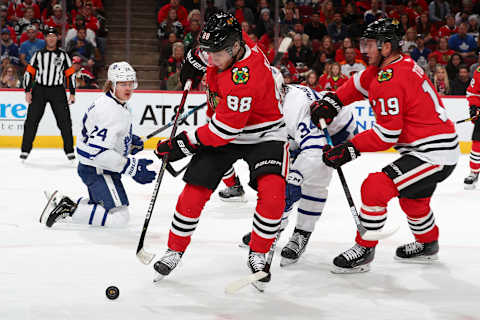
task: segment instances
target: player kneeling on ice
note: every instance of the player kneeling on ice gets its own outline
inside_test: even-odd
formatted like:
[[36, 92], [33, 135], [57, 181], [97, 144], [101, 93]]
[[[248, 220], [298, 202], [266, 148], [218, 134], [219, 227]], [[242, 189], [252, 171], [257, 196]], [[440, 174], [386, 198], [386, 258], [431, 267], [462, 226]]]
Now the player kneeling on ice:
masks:
[[137, 86], [136, 74], [133, 68], [126, 62], [117, 62], [109, 66], [108, 73], [108, 80], [105, 85], [104, 93], [88, 109], [83, 117], [81, 135], [77, 138], [78, 173], [83, 182], [88, 187], [89, 198], [82, 198], [74, 201], [56, 191], [50, 196], [47, 205], [41, 215], [40, 222], [50, 227], [60, 220], [70, 217], [73, 223], [114, 227], [125, 226], [129, 221], [128, 199], [121, 180], [122, 174], [128, 174], [137, 182], [142, 184], [151, 183], [157, 174], [146, 167], [154, 161], [147, 159], [129, 157], [144, 149], [142, 138], [132, 134], [132, 124], [131, 113], [126, 102], [131, 98], [133, 91]]
[[[437, 259], [439, 231], [430, 206], [430, 200], [438, 183], [446, 179], [452, 172], [459, 158], [458, 138], [453, 124], [448, 118], [441, 100], [424, 71], [410, 57], [401, 55], [399, 43], [401, 38], [398, 23], [389, 19], [380, 19], [370, 24], [364, 32], [361, 46], [368, 55], [370, 67], [356, 74], [337, 90], [335, 99], [324, 99], [311, 109], [312, 121], [318, 125], [320, 117], [328, 123], [333, 119], [344, 105], [367, 98], [375, 114], [376, 122], [371, 129], [358, 134], [349, 141], [332, 148], [328, 146], [324, 148], [323, 160], [327, 166], [337, 168], [348, 162], [357, 158], [363, 152], [372, 152], [386, 150], [393, 147], [400, 152], [400, 158], [383, 168], [381, 172], [371, 173], [364, 181], [361, 188], [362, 205], [359, 219], [367, 231], [377, 231], [383, 228], [387, 215], [387, 204], [393, 197], [398, 197], [401, 208], [407, 215], [408, 223], [416, 241], [397, 248], [395, 259], [411, 262], [426, 262]], [[370, 262], [374, 259], [375, 249], [378, 242], [365, 240], [357, 233], [355, 245], [335, 258], [333, 262], [337, 268], [333, 271], [339, 273], [368, 271]]]
[[[282, 250], [280, 265], [285, 266], [297, 262], [305, 250], [316, 223], [321, 216], [328, 194], [328, 188], [332, 175], [333, 169], [325, 165], [322, 161], [323, 148], [327, 143], [323, 132], [312, 123], [310, 116], [310, 108], [318, 103], [317, 100], [333, 94], [326, 92], [316, 92], [308, 87], [299, 85], [286, 85], [284, 89], [285, 95], [283, 105], [284, 114], [293, 162], [290, 166], [286, 189], [286, 204], [281, 223], [280, 232], [284, 230], [288, 222], [288, 216], [292, 212], [294, 204], [298, 202], [298, 213], [296, 225], [290, 240]], [[344, 109], [339, 114], [328, 126], [329, 131], [335, 144], [340, 144], [351, 138], [356, 130], [356, 123], [350, 109]], [[242, 242], [248, 246], [250, 239], [250, 233], [243, 237]]]
[[[258, 192], [257, 206], [255, 210], [252, 236], [247, 264], [253, 274], [264, 270], [266, 262], [265, 254], [272, 244], [279, 226], [285, 203], [285, 177], [288, 170], [288, 148], [285, 125], [271, 70], [262, 53], [255, 45], [250, 46], [247, 39], [243, 39], [240, 24], [232, 15], [219, 12], [209, 18], [199, 37], [200, 48], [206, 51], [211, 65], [207, 66], [208, 102], [207, 115], [212, 115], [209, 123], [192, 132], [182, 132], [172, 139], [159, 143], [155, 153], [160, 157], [168, 153], [168, 160], [172, 162], [192, 154], [192, 158], [183, 179], [187, 183], [177, 202], [169, 235], [167, 252], [153, 267], [159, 274], [158, 279], [169, 274], [178, 264], [187, 247], [198, 224], [201, 212], [226, 171], [240, 158], [248, 163], [250, 171], [250, 186]], [[260, 291], [270, 279], [269, 272], [266, 277], [254, 284]]]

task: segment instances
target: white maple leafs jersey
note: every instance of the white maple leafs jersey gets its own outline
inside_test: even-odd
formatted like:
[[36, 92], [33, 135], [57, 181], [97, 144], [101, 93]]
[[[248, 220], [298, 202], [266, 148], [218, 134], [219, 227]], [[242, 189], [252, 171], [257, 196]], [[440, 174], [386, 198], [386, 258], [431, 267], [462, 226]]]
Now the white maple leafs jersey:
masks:
[[131, 150], [132, 132], [132, 115], [127, 103], [123, 104], [116, 100], [109, 92], [100, 96], [87, 110], [83, 117], [81, 133], [78, 137], [77, 142], [77, 151], [79, 162], [83, 164], [115, 172], [121, 172], [127, 163], [127, 157]]

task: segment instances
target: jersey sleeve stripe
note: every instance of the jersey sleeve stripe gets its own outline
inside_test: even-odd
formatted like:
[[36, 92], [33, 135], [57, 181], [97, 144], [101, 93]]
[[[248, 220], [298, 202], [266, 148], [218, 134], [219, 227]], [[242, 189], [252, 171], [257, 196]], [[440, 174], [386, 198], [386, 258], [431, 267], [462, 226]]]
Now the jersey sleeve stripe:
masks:
[[361, 75], [364, 71], [363, 69], [362, 71], [358, 72], [353, 75], [353, 79], [355, 87], [363, 96], [368, 97], [368, 91], [363, 88], [360, 81]]
[[400, 134], [395, 135], [389, 134], [387, 134], [381, 131], [377, 125], [375, 124], [372, 128], [373, 130], [379, 138], [383, 141], [387, 143], [396, 143], [398, 140]]
[[480, 94], [477, 94], [467, 91], [466, 94], [467, 97], [475, 96], [476, 97], [480, 97]]
[[216, 114], [211, 118], [210, 124], [212, 124], [220, 131], [227, 135], [232, 135], [234, 136], [242, 132], [242, 129], [233, 128], [217, 119]]

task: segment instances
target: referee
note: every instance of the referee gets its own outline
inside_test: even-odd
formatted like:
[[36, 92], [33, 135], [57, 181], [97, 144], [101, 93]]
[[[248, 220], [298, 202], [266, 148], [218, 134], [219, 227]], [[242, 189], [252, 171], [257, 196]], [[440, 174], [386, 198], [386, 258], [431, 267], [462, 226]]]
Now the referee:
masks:
[[[73, 147], [72, 124], [69, 107], [69, 104], [75, 103], [75, 72], [72, 66], [71, 59], [65, 51], [57, 47], [57, 28], [49, 27], [46, 31], [45, 35], [46, 47], [34, 54], [26, 68], [23, 85], [25, 89], [25, 100], [29, 104], [24, 128], [20, 158], [25, 162], [32, 148], [32, 144], [37, 132], [39, 123], [44, 113], [47, 102], [49, 102], [55, 117], [63, 139], [64, 146], [64, 150], [68, 159], [72, 161], [75, 159]], [[65, 88], [68, 87], [70, 91], [68, 103]]]

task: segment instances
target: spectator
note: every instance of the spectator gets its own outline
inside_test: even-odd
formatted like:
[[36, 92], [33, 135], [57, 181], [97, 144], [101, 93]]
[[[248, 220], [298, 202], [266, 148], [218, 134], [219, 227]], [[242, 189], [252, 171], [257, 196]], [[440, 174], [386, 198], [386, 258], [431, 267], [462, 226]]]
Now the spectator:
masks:
[[363, 60], [359, 59], [356, 59], [356, 53], [354, 48], [350, 47], [345, 50], [345, 58], [346, 59], [341, 62], [340, 61], [341, 70], [342, 74], [346, 76], [348, 78], [352, 76], [354, 74], [363, 70], [366, 68], [366, 64]]
[[1, 49], [0, 56], [3, 57], [8, 57], [11, 63], [15, 65], [16, 66], [20, 66], [19, 51], [18, 46], [14, 43], [13, 42], [10, 37], [10, 31], [6, 28], [5, 28], [1, 30]]
[[424, 37], [424, 41], [425, 45], [429, 46], [430, 45], [435, 45], [436, 29], [434, 25], [429, 20], [427, 12], [423, 12], [417, 22], [416, 26], [416, 30], [417, 34], [422, 34]]
[[188, 24], [186, 28], [184, 29], [188, 32], [190, 32], [191, 28], [191, 21], [193, 20], [202, 21], [202, 16], [200, 10], [196, 9], [195, 9], [190, 12], [189, 13], [187, 19]]
[[445, 67], [441, 65], [437, 65], [434, 76], [434, 81], [433, 81], [436, 91], [441, 95], [448, 95], [450, 91], [450, 88], [449, 81]]
[[315, 71], [317, 75], [323, 75], [324, 73], [325, 68], [328, 61], [328, 60], [327, 56], [325, 52], [318, 52], [315, 57], [315, 59], [312, 67], [314, 71]]
[[429, 9], [428, 9], [430, 21], [434, 23], [440, 23], [444, 21], [447, 15], [450, 15], [450, 8], [448, 3], [444, 0], [433, 0], [429, 5]]
[[322, 89], [318, 83], [318, 77], [315, 71], [312, 70], [308, 72], [306, 76], [306, 81], [302, 82], [301, 84], [310, 88], [316, 91], [321, 91]]
[[201, 30], [200, 21], [194, 19], [190, 21], [190, 31], [185, 37], [183, 41], [185, 48], [185, 52], [187, 52], [192, 48], [196, 47], [197, 43], [198, 36]]
[[339, 64], [337, 62], [333, 62], [335, 63], [332, 63], [330, 71], [327, 76], [320, 81], [319, 85], [321, 86], [322, 90], [328, 90], [335, 91], [342, 85], [349, 80], [348, 79], [348, 78], [341, 73], [341, 69]]
[[182, 90], [182, 84], [180, 80], [180, 69], [177, 69], [176, 72], [170, 75], [167, 80], [167, 90], [172, 91], [178, 91]]
[[247, 21], [243, 21], [241, 24], [241, 28], [243, 32], [247, 34], [249, 33], [251, 28], [249, 23]]
[[14, 25], [14, 29], [16, 33], [16, 34], [20, 35], [24, 32], [25, 32], [27, 26], [31, 24], [32, 24], [32, 20], [34, 19], [34, 11], [33, 7], [27, 7], [25, 10], [24, 16], [23, 17], [18, 19], [16, 23]]
[[[75, 21], [77, 17], [77, 14], [81, 14], [82, 9], [84, 5], [84, 4], [83, 0], [74, 0], [71, 8], [69, 12], [70, 12], [70, 16], [73, 22], [74, 21]], [[48, 7], [43, 10], [42, 15], [43, 17], [47, 17], [48, 15], [47, 11]]]
[[77, 33], [77, 37], [74, 38], [67, 44], [66, 49], [67, 53], [71, 56], [78, 56], [82, 58], [82, 65], [87, 68], [92, 71], [95, 64], [95, 51], [93, 46], [86, 38], [86, 27], [80, 27]]
[[67, 43], [68, 44], [71, 40], [77, 36], [78, 30], [80, 28], [86, 28], [86, 35], [86, 39], [95, 47], [97, 47], [96, 40], [96, 35], [94, 31], [90, 29], [85, 27], [85, 19], [81, 14], [77, 14], [75, 19], [75, 23], [68, 30], [65, 37], [65, 43]]
[[18, 88], [20, 87], [20, 83], [15, 66], [11, 64], [9, 64], [3, 69], [1, 77], [1, 83], [0, 83], [2, 88]]
[[[0, 30], [6, 28], [10, 31], [12, 41], [17, 44], [17, 36], [15, 30], [9, 24], [6, 17], [4, 16], [0, 16]], [[5, 11], [2, 11], [0, 7], [0, 14], [3, 13], [5, 13]]]
[[56, 28], [60, 36], [62, 35], [63, 30], [67, 31], [68, 29], [67, 20], [65, 15], [64, 15], [62, 6], [59, 4], [55, 4], [53, 7], [53, 15], [52, 15], [45, 21], [45, 25], [55, 28]]
[[463, 64], [459, 66], [458, 70], [458, 74], [457, 76], [451, 84], [451, 88], [450, 95], [458, 95], [462, 96], [466, 95], [466, 90], [468, 86], [470, 83], [471, 79], [469, 76], [469, 72], [468, 67], [464, 64]]
[[428, 57], [432, 51], [428, 48], [425, 47], [424, 42], [424, 35], [422, 34], [418, 34], [417, 36], [416, 43], [416, 47], [412, 49], [411, 56], [424, 70], [426, 68], [428, 61]]
[[283, 9], [281, 9], [280, 14], [280, 19], [284, 19], [286, 15], [287, 11], [287, 10], [291, 10], [293, 15], [293, 18], [298, 21], [301, 19], [299, 10], [296, 6], [295, 1], [291, 0], [287, 0]]
[[477, 48], [477, 45], [473, 37], [467, 34], [467, 23], [461, 23], [458, 27], [458, 33], [453, 35], [449, 38], [448, 43], [449, 48], [455, 51], [462, 56], [463, 59], [470, 58], [475, 55], [475, 52]]
[[172, 49], [172, 54], [167, 61], [167, 77], [171, 76], [173, 74], [179, 70], [181, 69], [181, 67], [184, 57], [185, 52], [183, 43], [179, 42], [177, 42], [173, 44]]
[[184, 33], [184, 29], [182, 24], [178, 19], [177, 15], [177, 11], [173, 8], [171, 8], [168, 13], [168, 17], [161, 23], [160, 22], [159, 28], [157, 34], [160, 40], [165, 40], [167, 36], [171, 33], [175, 33], [177, 39], [183, 39]]
[[160, 9], [157, 16], [157, 22], [159, 25], [163, 22], [168, 18], [170, 9], [173, 8], [176, 12], [178, 19], [182, 24], [184, 27], [187, 26], [188, 22], [187, 20], [188, 14], [187, 10], [181, 5], [180, 4], [180, 0], [170, 0], [170, 3], [165, 5], [162, 7]]
[[310, 18], [310, 21], [306, 24], [304, 28], [304, 32], [309, 36], [311, 40], [315, 39], [320, 40], [327, 34], [327, 30], [324, 24], [320, 22], [320, 14], [316, 11], [315, 10]]
[[450, 82], [451, 84], [456, 77], [457, 77], [458, 71], [459, 66], [464, 63], [463, 58], [458, 53], [454, 53], [447, 64], [446, 68], [447, 74]]
[[480, 67], [480, 54], [478, 54], [477, 57], [477, 62], [471, 65], [470, 68], [470, 77], [473, 78], [473, 75], [476, 69]]
[[441, 64], [437, 64], [437, 59], [435, 55], [430, 54], [428, 58], [428, 63], [425, 69], [425, 72], [427, 76], [431, 81], [432, 83], [434, 82], [434, 78], [437, 67], [437, 66]]
[[334, 43], [341, 41], [346, 37], [347, 37], [347, 27], [346, 25], [342, 23], [341, 14], [338, 12], [336, 12], [333, 17], [333, 22], [329, 24], [327, 30]]
[[298, 83], [300, 75], [299, 75], [295, 66], [288, 58], [288, 54], [284, 54], [282, 58], [279, 66], [278, 68], [284, 75], [284, 71], [281, 70], [286, 70], [287, 70], [290, 78], [290, 83]]
[[96, 33], [99, 30], [100, 24], [98, 20], [94, 15], [92, 2], [87, 1], [82, 9], [82, 10], [81, 14], [84, 16], [85, 20], [85, 26], [90, 29]]
[[416, 46], [416, 39], [417, 35], [416, 30], [413, 26], [407, 30], [407, 31], [404, 37], [403, 38], [403, 42], [401, 46], [402, 48], [402, 52], [406, 54], [411, 54], [411, 53]]
[[347, 37], [343, 39], [342, 46], [336, 50], [335, 57], [335, 61], [340, 63], [341, 62], [345, 60], [345, 50], [348, 48], [354, 48], [355, 52], [355, 57], [361, 57], [361, 55], [360, 51], [356, 48], [355, 49], [351, 38]]
[[24, 0], [16, 6], [15, 14], [17, 18], [21, 18], [23, 17], [26, 10], [26, 8], [31, 7], [34, 9], [34, 16], [37, 20], [41, 18], [41, 13], [40, 8], [37, 4], [32, 1], [34, 0]]
[[76, 88], [81, 89], [98, 89], [99, 87], [98, 83], [97, 83], [94, 75], [89, 71], [83, 67], [82, 66], [82, 58], [78, 56], [74, 56], [72, 59], [72, 67], [74, 68], [75, 72]]
[[247, 7], [245, 7], [245, 1], [243, 0], [235, 0], [235, 7], [229, 10], [229, 14], [230, 13], [236, 17], [236, 18], [240, 24], [244, 21], [247, 21], [250, 25], [254, 25], [255, 23], [255, 17], [251, 9]]
[[260, 12], [260, 17], [258, 23], [256, 24], [255, 33], [259, 39], [264, 33], [265, 35], [266, 31], [270, 28], [273, 29], [274, 27], [274, 22], [271, 16], [270, 10], [266, 8], [262, 8]]
[[[293, 40], [293, 45], [288, 50], [288, 58], [298, 69], [301, 65], [310, 67], [313, 62], [313, 54], [310, 48], [306, 46], [302, 43], [302, 36], [299, 34], [295, 34]], [[298, 71], [302, 72], [301, 70]]]
[[327, 0], [322, 3], [320, 13], [324, 15], [322, 16], [321, 14], [320, 18], [320, 22], [321, 21], [326, 25], [328, 26], [333, 20], [333, 17], [335, 13], [335, 9], [334, 8], [333, 3], [331, 0]]
[[20, 60], [23, 66], [27, 66], [30, 60], [34, 53], [44, 48], [45, 46], [45, 40], [37, 39], [37, 32], [36, 28], [31, 24], [27, 29], [28, 40], [22, 43], [19, 50], [20, 54]]
[[439, 29], [437, 33], [438, 38], [449, 37], [453, 34], [457, 33], [458, 30], [455, 24], [455, 18], [452, 16], [454, 15], [448, 15], [446, 18], [446, 24], [439, 28]]
[[380, 9], [378, 4], [378, 0], [371, 0], [371, 9], [366, 11], [364, 15], [365, 26], [381, 18], [386, 18], [387, 16], [385, 12]]
[[298, 23], [298, 20], [294, 18], [294, 14], [292, 10], [290, 9], [286, 9], [284, 18], [281, 22], [280, 31], [283, 36], [294, 30], [294, 25]]
[[476, 14], [472, 14], [474, 15], [470, 15], [468, 19], [468, 27], [467, 34], [471, 36], [476, 40], [478, 39], [479, 35], [479, 26], [478, 22], [479, 16]]
[[[44, 1], [47, 2], [45, 6], [45, 2], [41, 7], [44, 7], [41, 12], [41, 21], [45, 22], [48, 18], [54, 14], [54, 12], [53, 7], [58, 4], [59, 4], [60, 0], [48, 0]], [[83, 0], [82, 2], [82, 8], [83, 6]], [[73, 16], [72, 21], [74, 18]]]
[[345, 10], [344, 10], [342, 18], [342, 22], [346, 25], [349, 26], [355, 23], [357, 20], [359, 16], [359, 15], [356, 10], [357, 10], [355, 5], [351, 2], [348, 2], [345, 6]]
[[[41, 25], [38, 19], [33, 19], [33, 25], [37, 31], [36, 34], [36, 38], [42, 40], [46, 39], [45, 38], [42, 32], [38, 30], [42, 30]], [[28, 40], [28, 36], [27, 27], [20, 36], [19, 44], [21, 45], [22, 44], [26, 41]]]
[[320, 52], [325, 52], [327, 56], [327, 58], [333, 61], [335, 56], [335, 50], [330, 36], [328, 35], [327, 35], [323, 37], [321, 45], [319, 49]]
[[435, 56], [436, 58], [437, 63], [442, 64], [440, 65], [446, 66], [451, 57], [451, 56], [456, 52], [448, 48], [448, 41], [447, 37], [443, 37], [439, 39], [439, 42], [438, 49], [434, 51], [431, 55]]

